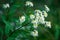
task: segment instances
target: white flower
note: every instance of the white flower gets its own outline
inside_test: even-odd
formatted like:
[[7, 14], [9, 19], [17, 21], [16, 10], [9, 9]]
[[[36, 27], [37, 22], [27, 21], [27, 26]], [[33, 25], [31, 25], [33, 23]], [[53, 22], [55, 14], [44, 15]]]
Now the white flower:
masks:
[[41, 15], [39, 13], [35, 13], [35, 16], [38, 17]]
[[3, 4], [3, 8], [9, 8], [10, 6], [8, 3], [7, 4]]
[[48, 5], [44, 5], [45, 7], [45, 9], [47, 12], [51, 10], [46, 6]]
[[30, 23], [36, 24], [34, 23], [38, 23], [38, 22], [37, 18], [36, 20], [32, 20], [32, 22]]
[[36, 24], [35, 22], [33, 25], [34, 28], [37, 28], [38, 26], [37, 22]]
[[33, 7], [33, 3], [29, 1], [26, 1], [26, 4], [24, 5], [28, 6]]
[[35, 23], [37, 23], [37, 20], [32, 20], [33, 25]]
[[35, 37], [39, 36], [38, 35], [38, 31], [36, 30], [35, 30], [31, 32], [31, 35]]
[[41, 15], [42, 11], [38, 10], [35, 10], [34, 12], [36, 13], [40, 13]]
[[44, 24], [45, 24], [45, 20], [44, 16], [41, 16], [39, 19], [39, 23]]
[[46, 17], [48, 16], [48, 15], [46, 11], [42, 11], [45, 18]]
[[45, 24], [47, 27], [51, 28], [51, 22], [50, 21], [46, 21]]
[[30, 17], [30, 19], [34, 19], [35, 17], [35, 15], [31, 14]]
[[25, 16], [21, 16], [20, 19], [20, 23], [23, 23], [25, 20]]
[[38, 20], [36, 19], [37, 20], [32, 20], [33, 26], [35, 28], [39, 27], [38, 26]]

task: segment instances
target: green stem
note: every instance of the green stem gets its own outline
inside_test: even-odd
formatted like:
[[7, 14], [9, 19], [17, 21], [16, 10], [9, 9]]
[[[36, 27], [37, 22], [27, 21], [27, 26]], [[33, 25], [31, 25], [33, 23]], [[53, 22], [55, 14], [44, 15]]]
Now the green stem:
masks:
[[34, 39], [35, 40], [37, 40], [35, 36]]

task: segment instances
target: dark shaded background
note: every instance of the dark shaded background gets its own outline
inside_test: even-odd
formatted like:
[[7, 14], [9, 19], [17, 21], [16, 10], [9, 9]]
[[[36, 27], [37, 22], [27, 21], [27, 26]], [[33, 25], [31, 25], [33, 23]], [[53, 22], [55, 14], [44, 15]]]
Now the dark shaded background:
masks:
[[[51, 32], [54, 36], [55, 30], [56, 29], [54, 29], [57, 24], [60, 31], [60, 28], [60, 0], [29, 0], [31, 1], [35, 4], [34, 9], [37, 9], [43, 8], [44, 5], [46, 5], [50, 8], [50, 12], [48, 12], [49, 15], [47, 19], [48, 20], [52, 22], [52, 28]], [[0, 11], [1, 11], [3, 11], [4, 13], [3, 7], [2, 9], [2, 4], [6, 3], [10, 3], [10, 5], [12, 5], [17, 1], [21, 1], [21, 0], [0, 0]], [[1, 19], [3, 18], [0, 17], [0, 22], [0, 26], [2, 26], [4, 27], [0, 27], [3, 28], [3, 32], [5, 27], [4, 26], [5, 25], [3, 21]], [[60, 37], [59, 39], [60, 35], [60, 32], [59, 30], [58, 40], [60, 40]], [[0, 16], [3, 14], [0, 12]], [[5, 37], [5, 33], [3, 37], [4, 39]], [[27, 0], [23, 0], [22, 1], [26, 1]], [[40, 9], [42, 10], [44, 9]], [[8, 16], [7, 15], [7, 17], [8, 17]]]

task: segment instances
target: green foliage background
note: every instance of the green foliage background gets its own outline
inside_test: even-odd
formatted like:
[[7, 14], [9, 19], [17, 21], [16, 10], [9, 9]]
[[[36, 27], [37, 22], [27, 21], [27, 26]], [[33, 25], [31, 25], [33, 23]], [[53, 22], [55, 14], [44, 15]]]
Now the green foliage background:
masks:
[[[59, 36], [60, 37], [60, 0], [29, 0], [29, 1], [32, 1], [34, 3], [34, 7], [31, 8], [30, 10], [28, 7], [26, 7], [24, 5], [26, 1], [28, 1], [28, 0], [0, 0], [0, 11], [2, 11], [2, 12], [0, 12], [0, 40], [15, 40], [15, 39], [19, 34], [23, 35], [23, 38], [20, 38], [20, 40], [26, 40], [28, 38], [29, 40], [60, 40]], [[40, 10], [43, 10], [44, 8], [43, 6], [46, 4], [46, 5], [48, 5], [49, 8], [50, 8], [50, 12], [48, 12], [48, 17], [45, 19], [48, 20], [52, 22], [52, 28], [51, 29], [48, 28], [48, 29], [46, 29], [44, 27], [38, 28], [38, 30], [41, 30], [39, 31], [39, 37], [37, 39], [35, 39], [29, 35], [28, 35], [29, 34], [29, 32], [27, 32], [28, 31], [28, 29], [27, 30], [20, 30], [19, 28], [18, 30], [15, 30], [15, 28], [14, 28], [15, 26], [13, 27], [11, 26], [11, 24], [10, 24], [12, 22], [18, 23], [16, 22], [19, 19], [19, 16], [22, 16], [22, 15], [29, 15], [29, 14], [33, 13], [33, 10], [35, 10], [35, 9], [40, 9]], [[4, 3], [9, 3], [10, 4], [10, 8], [4, 9], [2, 6]], [[13, 28], [15, 31], [14, 31], [13, 32], [11, 31]], [[25, 23], [25, 24], [23, 24], [25, 26], [28, 25]], [[17, 26], [20, 26], [17, 24]], [[30, 11], [29, 13], [28, 11]], [[47, 30], [46, 32], [45, 30]], [[24, 34], [26, 34], [25, 36]], [[31, 25], [31, 24], [28, 24]], [[24, 13], [24, 12], [26, 12]], [[25, 14], [26, 13], [26, 14]], [[26, 20], [27, 21], [27, 20]], [[28, 22], [27, 22], [28, 23]], [[43, 32], [44, 31], [44, 32]]]

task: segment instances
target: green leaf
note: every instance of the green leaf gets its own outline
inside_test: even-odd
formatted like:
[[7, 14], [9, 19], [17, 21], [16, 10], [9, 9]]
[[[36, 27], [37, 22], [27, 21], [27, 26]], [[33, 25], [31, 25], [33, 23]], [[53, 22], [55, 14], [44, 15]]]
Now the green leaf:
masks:
[[7, 22], [6, 21], [5, 32], [6, 35], [9, 34], [10, 30], [14, 28], [9, 24], [11, 23]]
[[[19, 36], [21, 37], [19, 38], [23, 37], [21, 38], [27, 38], [29, 36], [29, 32], [25, 30], [17, 30], [13, 32], [7, 39], [8, 40], [14, 40], [18, 37], [16, 36]], [[20, 36], [20, 35], [23, 35], [21, 36]]]
[[0, 26], [0, 40], [2, 40], [3, 32], [2, 28]]

